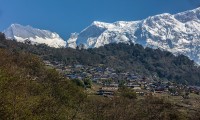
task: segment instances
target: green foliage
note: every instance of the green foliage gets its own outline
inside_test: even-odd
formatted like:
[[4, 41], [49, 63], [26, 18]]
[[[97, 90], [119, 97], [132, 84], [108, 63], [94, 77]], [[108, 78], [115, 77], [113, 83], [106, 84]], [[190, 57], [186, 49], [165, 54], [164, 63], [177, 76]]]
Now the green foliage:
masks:
[[74, 82], [76, 85], [84, 88], [85, 86], [83, 81], [79, 79], [73, 79], [72, 82]]
[[87, 88], [91, 88], [92, 86], [92, 81], [88, 78], [84, 78], [86, 79], [83, 79], [84, 84]]
[[52, 119], [56, 120], [77, 118], [78, 113], [81, 109], [81, 107], [85, 100], [86, 96], [82, 91], [82, 89], [71, 82], [71, 81], [67, 80], [55, 70], [51, 69], [46, 69], [44, 65], [39, 58], [33, 55], [22, 52], [15, 52], [17, 51], [11, 52], [0, 48], [0, 57], [1, 55], [0, 64], [0, 119], [12, 119], [16, 120], [27, 119], [51, 120]]
[[[103, 47], [92, 49], [87, 50], [83, 49], [79, 50], [80, 49], [62, 48], [58, 49], [49, 47], [43, 44], [37, 45], [33, 45], [20, 43], [13, 41], [5, 40], [3, 36], [4, 35], [0, 35], [0, 46], [4, 46], [3, 48], [9, 49], [12, 51], [24, 51], [38, 55], [43, 59], [53, 62], [57, 61], [66, 65], [82, 64], [83, 65], [95, 65], [104, 64], [105, 67], [111, 67], [115, 69], [119, 72], [124, 72], [128, 71], [133, 72], [142, 76], [145, 76], [154, 79], [162, 79], [172, 81], [179, 83], [193, 85], [200, 85], [200, 68], [195, 65], [194, 61], [189, 60], [188, 58], [182, 55], [175, 56], [169, 52], [163, 51], [158, 49], [144, 48], [140, 45], [136, 44], [129, 44], [131, 45], [121, 43], [117, 44], [110, 44]], [[39, 67], [35, 67], [36, 70]], [[34, 67], [33, 65], [29, 67]]]
[[24, 44], [6, 40], [4, 35], [0, 33], [0, 102], [0, 120], [72, 120], [76, 119], [91, 120], [160, 120], [170, 120], [199, 119], [199, 110], [195, 111], [188, 115], [180, 110], [178, 110], [176, 106], [162, 99], [150, 96], [143, 99], [136, 99], [136, 94], [131, 90], [122, 86], [120, 90], [122, 94], [119, 96], [111, 98], [97, 97], [91, 96], [87, 97], [80, 86], [91, 86], [91, 82], [89, 79], [79, 80], [68, 80], [53, 69], [46, 69], [40, 58], [29, 53], [34, 53], [44, 59], [52, 61], [59, 61], [65, 64], [73, 64], [78, 63], [95, 65], [101, 63], [115, 68], [119, 71], [132, 70], [141, 74], [151, 75], [151, 71], [159, 77], [181, 82], [181, 80], [186, 81], [191, 84], [199, 84], [199, 69], [192, 65], [195, 64], [184, 56], [175, 57], [170, 53], [143, 47], [139, 45], [113, 44], [97, 49], [82, 50], [64, 49], [58, 49], [50, 48], [44, 45], [34, 45]]
[[124, 86], [119, 89], [119, 90], [121, 94], [121, 96], [129, 99], [136, 99], [137, 97], [136, 92], [131, 89]]
[[89, 120], [186, 120], [188, 116], [183, 112], [176, 109], [175, 105], [172, 104], [162, 99], [154, 97], [147, 97], [143, 99], [137, 100], [133, 100], [128, 98], [122, 97], [115, 97], [111, 99], [101, 98], [93, 98], [89, 99], [86, 105], [85, 105], [87, 109], [83, 112], [85, 112], [84, 117], [85, 117]]

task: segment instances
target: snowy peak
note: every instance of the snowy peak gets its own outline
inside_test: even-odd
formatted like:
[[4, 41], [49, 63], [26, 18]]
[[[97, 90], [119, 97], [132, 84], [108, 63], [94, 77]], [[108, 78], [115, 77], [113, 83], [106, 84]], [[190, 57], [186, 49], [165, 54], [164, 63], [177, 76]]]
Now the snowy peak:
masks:
[[200, 7], [192, 10], [190, 10], [183, 12], [175, 14], [174, 17], [181, 22], [185, 23], [189, 21], [195, 20], [199, 20], [200, 18]]
[[7, 38], [11, 39], [15, 39], [20, 42], [25, 42], [27, 40], [34, 44], [46, 44], [51, 47], [56, 47], [56, 48], [60, 47], [64, 47], [66, 46], [66, 42], [56, 33], [51, 32], [47, 30], [42, 30], [34, 28], [28, 25], [29, 26], [23, 26], [19, 24], [12, 24], [10, 27], [5, 30], [4, 29], [4, 34], [5, 34]]
[[165, 13], [149, 17], [139, 21], [120, 21], [112, 23], [107, 23], [103, 22], [95, 21], [89, 26], [79, 33], [69, 38], [67, 46], [70, 47], [75, 48], [78, 46], [85, 48], [96, 48], [111, 43], [131, 43], [129, 42], [140, 44], [145, 47], [158, 48], [169, 51], [175, 54], [175, 55], [179, 54], [183, 54], [200, 64], [200, 8], [196, 8], [196, 9], [183, 12], [172, 15], [173, 14]]
[[[126, 36], [124, 32], [127, 32], [134, 31], [140, 21], [134, 21], [130, 22], [124, 21], [120, 21], [113, 23], [108, 23], [96, 21], [95, 20], [92, 24], [83, 30], [78, 34], [77, 33], [75, 38], [73, 35], [68, 39], [67, 44], [68, 47], [75, 48], [78, 46], [82, 46], [85, 48], [91, 48], [103, 46], [103, 45], [115, 42], [119, 43], [120, 42], [126, 42], [126, 43], [130, 40]], [[116, 35], [115, 38], [108, 38], [106, 37], [109, 37], [109, 33], [111, 36], [111, 34]], [[116, 32], [120, 35], [113, 33], [115, 32]], [[120, 34], [120, 33], [122, 33], [125, 35]], [[132, 37], [134, 36], [130, 36], [128, 37]], [[109, 39], [109, 41], [107, 40]]]
[[101, 28], [107, 28], [113, 24], [97, 21], [95, 21], [89, 26], [95, 26]]
[[29, 26], [23, 26], [19, 24], [12, 24], [6, 31], [5, 29], [5, 33], [12, 31], [12, 35], [14, 35], [10, 37], [18, 36], [17, 37], [27, 38], [29, 37], [36, 38], [36, 36], [38, 36], [44, 38], [46, 37], [49, 38], [52, 36], [52, 33], [48, 31], [44, 30], [41, 30], [33, 28], [32, 27], [28, 25]]

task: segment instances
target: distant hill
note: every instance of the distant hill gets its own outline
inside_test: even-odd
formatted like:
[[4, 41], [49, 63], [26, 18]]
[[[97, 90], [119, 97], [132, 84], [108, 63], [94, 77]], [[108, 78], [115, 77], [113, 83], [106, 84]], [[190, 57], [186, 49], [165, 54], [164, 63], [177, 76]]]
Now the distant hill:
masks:
[[160, 50], [161, 49], [144, 48], [143, 46], [136, 44], [122, 44], [124, 43], [116, 44], [111, 44], [103, 46], [98, 48], [90, 49], [82, 49], [76, 48], [78, 49], [64, 48], [52, 48], [47, 46], [43, 44], [37, 45], [32, 45], [28, 43], [25, 44], [14, 41], [6, 40], [1, 33], [0, 40], [0, 47], [14, 51], [23, 51], [35, 54], [39, 56], [44, 60], [55, 61], [62, 63], [65, 65], [72, 65], [76, 64], [89, 65], [97, 65], [102, 64], [107, 67], [111, 67], [115, 69], [120, 72], [130, 71], [140, 75], [145, 76], [152, 79], [165, 80], [173, 81], [178, 83], [194, 85], [200, 85], [200, 68], [191, 60], [187, 57], [183, 55], [175, 56], [172, 53]]

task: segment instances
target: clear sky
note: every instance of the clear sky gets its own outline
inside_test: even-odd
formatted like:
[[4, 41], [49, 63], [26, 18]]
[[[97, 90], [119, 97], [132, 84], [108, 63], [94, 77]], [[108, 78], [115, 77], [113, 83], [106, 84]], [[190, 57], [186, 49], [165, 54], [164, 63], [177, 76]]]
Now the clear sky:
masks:
[[94, 21], [114, 22], [117, 21], [130, 21], [143, 19], [150, 16], [162, 13], [170, 13], [172, 14], [187, 10], [197, 8], [200, 4], [200, 0], [0, 0], [0, 32], [6, 28], [13, 23], [18, 23], [24, 25], [30, 25], [36, 28], [42, 29], [46, 29], [60, 34], [63, 39], [67, 39], [70, 33], [75, 32], [79, 32], [83, 29], [88, 26]]

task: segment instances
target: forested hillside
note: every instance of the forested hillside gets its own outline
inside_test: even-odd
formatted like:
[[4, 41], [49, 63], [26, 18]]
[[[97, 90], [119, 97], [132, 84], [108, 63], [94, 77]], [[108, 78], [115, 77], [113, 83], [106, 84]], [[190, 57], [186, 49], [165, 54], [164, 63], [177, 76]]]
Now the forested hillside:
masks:
[[182, 55], [175, 56], [169, 52], [159, 50], [159, 49], [144, 48], [140, 45], [136, 44], [110, 44], [103, 47], [92, 49], [86, 49], [88, 50], [82, 49], [60, 48], [58, 49], [49, 47], [43, 44], [37, 45], [31, 45], [27, 39], [25, 44], [14, 41], [4, 39], [3, 33], [0, 41], [0, 47], [9, 49], [12, 51], [23, 51], [35, 54], [40, 56], [43, 60], [47, 60], [53, 62], [58, 62], [62, 63], [66, 65], [80, 64], [85, 65], [95, 65], [102, 64], [107, 67], [111, 67], [115, 69], [119, 72], [123, 72], [128, 71], [134, 72], [136, 74], [147, 77], [151, 79], [162, 80], [166, 80], [173, 81], [178, 83], [194, 85], [200, 85], [200, 68], [196, 66], [194, 62], [187, 57]]
[[66, 119], [72, 119], [76, 113], [77, 109], [83, 102], [86, 97], [81, 88], [77, 86], [70, 81], [65, 79], [59, 73], [52, 69], [46, 69], [42, 61], [37, 57], [28, 53], [12, 51], [12, 52], [4, 49], [0, 49], [0, 57], [1, 55], [0, 62], [0, 120], [8, 120], [6, 119], [14, 120], [24, 120], [33, 119], [42, 120], [59, 119], [57, 120]]
[[[31, 54], [32, 53], [39, 55], [44, 59], [61, 61], [67, 64], [73, 64], [66, 59], [76, 60], [75, 63], [90, 64], [97, 64], [102, 63], [109, 65], [109, 59], [114, 60], [114, 62], [122, 67], [127, 67], [128, 64], [132, 65], [136, 64], [137, 66], [141, 65], [145, 68], [141, 61], [139, 63], [139, 57], [132, 63], [125, 59], [120, 58], [129, 54], [122, 51], [127, 51], [129, 46], [123, 44], [106, 46], [105, 48], [85, 50], [61, 49], [55, 49], [40, 45], [37, 46], [24, 44], [13, 41], [5, 40], [4, 36], [0, 34], [0, 57], [0, 112], [0, 119], [3, 120], [47, 120], [109, 120], [113, 119], [118, 120], [128, 120], [135, 119], [139, 120], [143, 119], [146, 120], [157, 119], [170, 120], [199, 119], [200, 117], [198, 114], [199, 110], [191, 111], [188, 112], [185, 108], [181, 108], [170, 102], [161, 98], [157, 98], [152, 96], [147, 96], [142, 99], [138, 99], [134, 92], [126, 88], [120, 88], [118, 95], [108, 98], [87, 95], [83, 88], [81, 88], [71, 81], [64, 78], [63, 76], [53, 69], [47, 68], [38, 56]], [[133, 50], [140, 48], [144, 51], [147, 50], [138, 46], [132, 44]], [[190, 65], [190, 69], [198, 70], [197, 68]], [[119, 64], [121, 60], [127, 61], [127, 63]], [[188, 64], [180, 61], [180, 65], [186, 65]], [[114, 48], [120, 51], [118, 53], [114, 50], [110, 50]], [[91, 57], [88, 61], [85, 57]], [[102, 55], [107, 53], [108, 57]], [[137, 54], [145, 54], [143, 53], [137, 52]], [[173, 56], [173, 60], [178, 58]], [[183, 57], [186, 61], [187, 62], [187, 58]], [[163, 53], [156, 49], [161, 54]], [[114, 59], [119, 58], [119, 61]], [[66, 57], [63, 55], [69, 55]], [[131, 56], [136, 56], [132, 54]], [[127, 48], [124, 48], [125, 45]]]
[[[123, 119], [123, 120], [138, 119], [149, 119], [156, 118], [160, 119], [164, 117], [171, 119], [181, 120], [187, 117], [186, 115], [181, 112], [178, 112], [173, 104], [167, 102], [162, 99], [150, 97], [143, 100], [137, 101], [135, 97], [133, 98], [129, 96], [130, 91], [124, 90], [123, 89], [122, 96], [111, 99], [107, 98], [95, 97], [89, 97], [84, 93], [82, 88], [80, 88], [70, 81], [65, 79], [54, 70], [50, 69], [46, 69], [40, 59], [36, 56], [21, 52], [12, 52], [2, 49], [0, 49], [0, 97], [0, 119], [3, 120], [11, 119], [12, 120], [34, 120], [32, 119], [41, 120], [85, 120], [107, 120], [114, 119], [118, 120]], [[148, 105], [145, 109], [141, 106]], [[152, 111], [153, 107], [155, 109]]]

